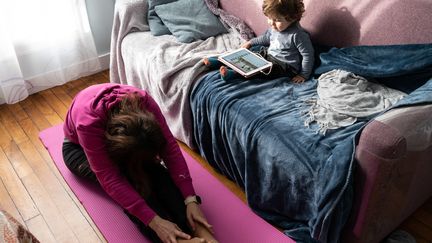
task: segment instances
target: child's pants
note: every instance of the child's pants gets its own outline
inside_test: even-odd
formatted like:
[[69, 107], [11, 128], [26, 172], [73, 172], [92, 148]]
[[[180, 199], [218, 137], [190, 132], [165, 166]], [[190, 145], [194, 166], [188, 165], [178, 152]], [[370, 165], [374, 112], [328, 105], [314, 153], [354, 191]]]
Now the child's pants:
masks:
[[297, 70], [296, 70], [288, 64], [279, 60], [271, 55], [269, 55], [267, 51], [268, 49], [269, 48], [262, 46], [258, 47], [252, 47], [251, 50], [252, 51], [258, 54], [268, 61], [272, 63], [272, 67], [271, 72], [267, 75], [263, 75], [269, 78], [275, 78], [283, 76], [287, 76], [291, 78], [292, 78], [298, 74]]

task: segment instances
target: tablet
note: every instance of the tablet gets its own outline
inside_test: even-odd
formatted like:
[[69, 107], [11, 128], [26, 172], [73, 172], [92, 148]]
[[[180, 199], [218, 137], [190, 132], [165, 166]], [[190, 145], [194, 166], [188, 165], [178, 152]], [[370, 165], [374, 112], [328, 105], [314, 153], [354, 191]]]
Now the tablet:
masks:
[[259, 72], [269, 68], [272, 66], [272, 63], [258, 55], [245, 48], [241, 48], [234, 51], [223, 54], [218, 57], [218, 60], [239, 73], [245, 77], [249, 77]]

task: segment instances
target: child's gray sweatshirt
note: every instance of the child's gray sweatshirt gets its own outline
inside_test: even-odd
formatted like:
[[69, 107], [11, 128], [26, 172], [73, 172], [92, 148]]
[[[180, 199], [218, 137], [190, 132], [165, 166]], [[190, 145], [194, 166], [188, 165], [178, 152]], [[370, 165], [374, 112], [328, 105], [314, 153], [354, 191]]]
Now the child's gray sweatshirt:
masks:
[[282, 32], [279, 32], [270, 28], [262, 35], [250, 40], [252, 45], [260, 45], [269, 46], [268, 53], [274, 57], [288, 64], [297, 70], [301, 76], [309, 80], [314, 64], [314, 50], [308, 33], [300, 26], [298, 22], [295, 22]]

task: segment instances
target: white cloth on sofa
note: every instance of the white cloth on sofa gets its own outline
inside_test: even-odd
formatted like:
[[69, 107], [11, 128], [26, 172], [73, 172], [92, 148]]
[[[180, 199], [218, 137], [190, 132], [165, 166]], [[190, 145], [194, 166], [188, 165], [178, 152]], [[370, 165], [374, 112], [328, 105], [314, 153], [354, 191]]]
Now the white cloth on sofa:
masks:
[[366, 117], [381, 112], [390, 107], [405, 96], [406, 94], [402, 92], [376, 83], [370, 82], [364, 78], [348, 71], [336, 69], [323, 74], [318, 79], [318, 88], [317, 86], [318, 99], [307, 102], [313, 104], [308, 113], [308, 117], [305, 122], [306, 127], [313, 122], [317, 122], [319, 126], [319, 132], [325, 134], [328, 129], [335, 129], [353, 124], [357, 121], [357, 118]]

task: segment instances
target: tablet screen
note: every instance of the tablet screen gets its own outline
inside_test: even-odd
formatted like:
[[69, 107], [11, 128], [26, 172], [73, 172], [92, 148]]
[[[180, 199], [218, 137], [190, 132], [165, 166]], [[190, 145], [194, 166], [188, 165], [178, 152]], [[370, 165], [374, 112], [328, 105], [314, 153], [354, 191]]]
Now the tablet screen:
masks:
[[223, 56], [223, 60], [224, 59], [239, 69], [246, 73], [257, 69], [266, 65], [268, 65], [268, 62], [258, 57], [249, 51], [245, 49], [242, 49], [236, 52]]

